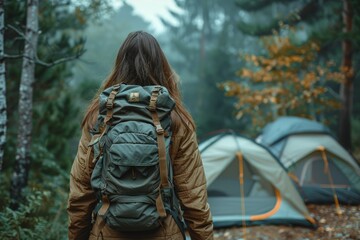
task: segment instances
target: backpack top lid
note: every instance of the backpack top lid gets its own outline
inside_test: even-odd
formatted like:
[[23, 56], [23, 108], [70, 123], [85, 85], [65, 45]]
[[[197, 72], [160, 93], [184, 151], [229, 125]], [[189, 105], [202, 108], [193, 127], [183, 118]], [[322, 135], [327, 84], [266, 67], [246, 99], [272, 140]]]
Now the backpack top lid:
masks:
[[[152, 122], [151, 113], [149, 106], [150, 101], [152, 93], [157, 87], [159, 91], [156, 103], [156, 110], [159, 117], [160, 121], [167, 117], [171, 112], [175, 105], [174, 101], [171, 97], [167, 89], [163, 86], [157, 85], [153, 85], [145, 86], [121, 84], [118, 92], [115, 97], [113, 106], [112, 125], [116, 124], [120, 122], [130, 121], [134, 121]], [[100, 116], [106, 116], [107, 110], [106, 106], [107, 100], [114, 87], [113, 86], [106, 89], [100, 94], [99, 101], [99, 110]]]

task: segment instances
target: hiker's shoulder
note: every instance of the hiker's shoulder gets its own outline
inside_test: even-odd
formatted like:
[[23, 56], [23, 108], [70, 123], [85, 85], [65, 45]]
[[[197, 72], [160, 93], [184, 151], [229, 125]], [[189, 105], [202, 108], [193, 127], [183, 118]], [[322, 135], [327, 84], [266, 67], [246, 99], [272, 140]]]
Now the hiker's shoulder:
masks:
[[184, 121], [181, 121], [181, 122], [177, 127], [173, 133], [173, 136], [178, 139], [187, 139], [191, 138], [195, 135], [196, 137], [196, 132], [193, 126], [193, 125], [188, 122]]

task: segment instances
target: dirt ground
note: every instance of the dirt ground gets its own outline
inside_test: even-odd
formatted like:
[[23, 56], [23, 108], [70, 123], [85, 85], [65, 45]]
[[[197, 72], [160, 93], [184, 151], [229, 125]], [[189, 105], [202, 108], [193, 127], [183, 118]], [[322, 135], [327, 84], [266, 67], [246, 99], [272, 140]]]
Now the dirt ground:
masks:
[[360, 206], [341, 206], [342, 214], [337, 216], [334, 205], [307, 205], [308, 208], [311, 214], [318, 222], [318, 229], [310, 229], [302, 227], [278, 226], [261, 226], [245, 227], [245, 238], [244, 235], [244, 228], [215, 229], [215, 240], [279, 240], [325, 240], [331, 240], [335, 239], [348, 240], [360, 240]]

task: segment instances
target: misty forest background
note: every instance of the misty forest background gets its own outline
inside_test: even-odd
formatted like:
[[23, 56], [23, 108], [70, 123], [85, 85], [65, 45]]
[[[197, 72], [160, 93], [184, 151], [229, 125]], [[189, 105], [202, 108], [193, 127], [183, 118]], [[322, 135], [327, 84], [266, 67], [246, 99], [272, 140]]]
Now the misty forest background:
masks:
[[[283, 115], [295, 115], [317, 120], [327, 125], [344, 146], [359, 158], [360, 146], [360, 27], [360, 2], [356, 0], [216, 0], [174, 0], [181, 11], [171, 11], [175, 23], [161, 19], [167, 30], [156, 35], [171, 64], [179, 76], [183, 100], [196, 121], [199, 140], [211, 131], [230, 128], [252, 138], [259, 134], [265, 124]], [[30, 6], [23, 0], [0, 1], [0, 116], [0, 182], [0, 239], [67, 239], [67, 219], [66, 210], [68, 191], [69, 172], [75, 155], [80, 134], [80, 124], [84, 111], [103, 80], [111, 70], [115, 56], [120, 45], [129, 32], [137, 30], [154, 31], [141, 16], [135, 15], [132, 7], [124, 1], [120, 8], [113, 8], [111, 1], [89, 0], [59, 0], [27, 1], [38, 6]], [[32, 19], [26, 14], [35, 8], [38, 14]], [[35, 68], [32, 79], [31, 65]]]

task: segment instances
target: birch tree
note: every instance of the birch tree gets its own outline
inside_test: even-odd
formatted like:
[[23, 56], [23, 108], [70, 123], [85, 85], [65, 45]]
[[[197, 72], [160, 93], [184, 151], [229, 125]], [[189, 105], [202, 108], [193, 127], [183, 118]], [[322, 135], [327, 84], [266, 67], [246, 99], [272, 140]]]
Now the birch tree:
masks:
[[4, 0], [0, 0], [0, 171], [2, 170], [2, 166], [4, 153], [5, 144], [6, 140], [7, 120], [7, 115], [6, 110], [7, 112], [6, 97], [6, 77], [5, 75], [6, 71], [5, 67], [4, 46], [4, 18]]
[[33, 88], [35, 69], [35, 64], [38, 36], [38, 0], [27, 0], [27, 12], [25, 36], [25, 42], [22, 67], [19, 92], [19, 101], [18, 110], [19, 114], [18, 121], [18, 126], [17, 147], [15, 161], [15, 169], [12, 178], [11, 193], [12, 205], [16, 207], [18, 199], [20, 199], [22, 190], [27, 184], [29, 170], [30, 158], [31, 135], [32, 129], [32, 108]]

